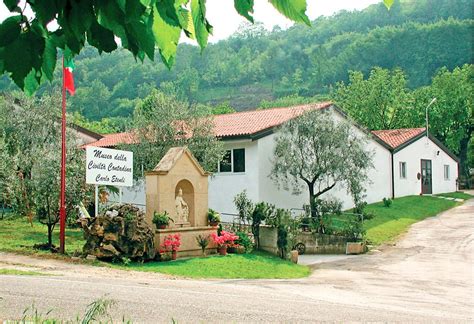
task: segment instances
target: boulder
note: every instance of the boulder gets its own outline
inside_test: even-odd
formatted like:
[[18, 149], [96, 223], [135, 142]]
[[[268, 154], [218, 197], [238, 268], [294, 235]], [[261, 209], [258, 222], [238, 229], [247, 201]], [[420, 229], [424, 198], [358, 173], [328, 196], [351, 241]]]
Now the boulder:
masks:
[[100, 259], [124, 258], [125, 257], [134, 260], [149, 260], [155, 258], [154, 235], [153, 229], [146, 221], [144, 212], [132, 205], [128, 204], [118, 204], [110, 207], [97, 217], [85, 218], [81, 218], [81, 224], [86, 242], [83, 248], [83, 255], [93, 255]]

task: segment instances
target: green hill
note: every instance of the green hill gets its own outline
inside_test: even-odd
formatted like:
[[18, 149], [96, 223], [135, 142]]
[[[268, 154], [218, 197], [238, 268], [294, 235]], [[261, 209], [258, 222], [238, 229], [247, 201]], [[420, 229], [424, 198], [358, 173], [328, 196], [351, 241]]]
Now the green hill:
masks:
[[[190, 101], [215, 105], [226, 101], [239, 110], [254, 108], [263, 100], [270, 100], [294, 94], [306, 97], [327, 94], [331, 86], [337, 81], [347, 81], [349, 70], [360, 70], [367, 73], [373, 65], [387, 68], [400, 67], [407, 73], [409, 84], [413, 88], [428, 84], [438, 69], [445, 66], [450, 69], [473, 61], [472, 53], [473, 15], [471, 0], [433, 0], [405, 1], [396, 1], [391, 10], [387, 10], [382, 3], [371, 6], [361, 11], [342, 11], [330, 17], [318, 17], [311, 28], [302, 25], [298, 25], [283, 31], [277, 28], [268, 33], [259, 25], [237, 31], [235, 36], [207, 47], [202, 55], [197, 47], [186, 44], [179, 45], [176, 66], [170, 71], [157, 59], [153, 62], [137, 63], [128, 52], [120, 51], [99, 56], [93, 48], [87, 48], [77, 57], [75, 74], [77, 93], [71, 100], [71, 110], [79, 112], [89, 119], [98, 120], [105, 117], [130, 116], [138, 98], [142, 98], [148, 94], [151, 88], [159, 87], [166, 91], [171, 91]], [[16, 87], [4, 76], [0, 80], [0, 90], [10, 90]], [[59, 69], [54, 83], [45, 85], [40, 88], [38, 95], [52, 87], [60, 85]]]

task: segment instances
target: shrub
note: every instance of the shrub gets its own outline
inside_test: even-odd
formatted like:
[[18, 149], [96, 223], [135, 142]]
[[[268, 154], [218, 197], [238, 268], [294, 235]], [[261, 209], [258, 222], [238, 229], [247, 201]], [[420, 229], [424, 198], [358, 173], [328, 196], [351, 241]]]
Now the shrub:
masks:
[[208, 236], [204, 236], [200, 234], [200, 235], [197, 236], [196, 239], [197, 244], [199, 245], [202, 251], [202, 254], [205, 255], [205, 250], [209, 244], [210, 240], [210, 237]]
[[238, 237], [238, 239], [236, 241], [236, 243], [244, 247], [246, 253], [250, 253], [253, 249], [253, 244], [251, 239], [248, 234], [244, 232], [239, 231], [235, 233]]
[[369, 213], [365, 211], [366, 205], [367, 207], [367, 202], [363, 201], [361, 202], [360, 202], [354, 207], [353, 212], [361, 217], [361, 220], [368, 220], [373, 218], [376, 216], [372, 213]]
[[275, 209], [273, 205], [268, 204], [264, 202], [261, 202], [256, 204], [254, 209], [251, 215], [252, 224], [251, 225], [251, 229], [255, 239], [255, 248], [258, 249], [259, 247], [259, 234], [260, 224], [267, 219], [271, 218], [274, 213]]
[[385, 207], [389, 208], [392, 204], [393, 201], [389, 198], [383, 198], [383, 202], [384, 206]]
[[246, 190], [243, 190], [243, 191], [234, 197], [234, 203], [238, 211], [239, 217], [239, 223], [241, 224], [245, 224], [246, 222], [250, 222], [251, 220], [252, 211], [254, 210], [254, 206], [251, 200], [247, 197]]
[[208, 215], [208, 220], [210, 223], [215, 222], [220, 222], [221, 220], [220, 214], [216, 211], [212, 209], [209, 209], [208, 212], [207, 217]]
[[168, 226], [171, 220], [172, 222], [173, 220], [165, 210], [163, 213], [157, 213], [155, 210], [152, 222], [158, 227], [163, 226], [163, 225]]

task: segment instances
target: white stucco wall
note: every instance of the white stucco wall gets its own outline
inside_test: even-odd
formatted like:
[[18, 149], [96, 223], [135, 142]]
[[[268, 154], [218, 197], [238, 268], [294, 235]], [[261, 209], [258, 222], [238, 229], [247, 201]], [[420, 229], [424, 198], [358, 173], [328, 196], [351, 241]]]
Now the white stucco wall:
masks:
[[[417, 174], [421, 172], [421, 159], [432, 160], [432, 186], [433, 194], [452, 192], [457, 190], [456, 181], [458, 177], [458, 167], [457, 162], [453, 159], [432, 141], [425, 136], [416, 141], [394, 154], [394, 161], [395, 197], [400, 197], [410, 195], [417, 195], [421, 193], [421, 180], [417, 179]], [[401, 179], [399, 167], [400, 162], [406, 162], [407, 175], [406, 179]], [[450, 171], [450, 176], [449, 180], [444, 180], [444, 165], [449, 165]]]
[[[122, 203], [128, 203], [133, 204], [140, 208], [140, 209], [145, 210], [146, 201], [145, 184], [145, 179], [140, 179], [134, 182], [134, 187], [122, 187]], [[118, 195], [110, 195], [109, 200], [110, 203], [114, 203], [119, 202], [120, 198]]]
[[[257, 141], [243, 140], [245, 141], [227, 141], [223, 143], [226, 150], [244, 148], [245, 150], [245, 172], [239, 173], [227, 172], [229, 173], [214, 173], [209, 179], [209, 207], [222, 213], [235, 213], [237, 212], [233, 202], [235, 196], [244, 190], [247, 190], [247, 196], [254, 201], [259, 201], [258, 191], [259, 186], [258, 175], [258, 162], [259, 158]], [[223, 216], [224, 220], [231, 220], [231, 217]]]

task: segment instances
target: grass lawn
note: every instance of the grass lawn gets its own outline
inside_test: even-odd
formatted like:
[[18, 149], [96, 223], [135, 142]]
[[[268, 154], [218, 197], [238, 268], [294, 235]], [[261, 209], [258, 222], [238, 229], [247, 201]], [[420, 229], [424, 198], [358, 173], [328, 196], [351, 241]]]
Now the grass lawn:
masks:
[[394, 199], [392, 205], [387, 208], [382, 202], [371, 204], [366, 207], [366, 211], [375, 215], [375, 217], [364, 222], [364, 227], [366, 230], [366, 239], [372, 244], [377, 245], [392, 241], [399, 235], [405, 232], [411, 224], [417, 222], [451, 208], [459, 204], [453, 201], [427, 196], [408, 196]]
[[259, 252], [255, 252], [250, 254], [229, 254], [226, 256], [217, 256], [219, 255], [204, 257], [180, 260], [168, 262], [150, 262], [141, 264], [137, 263], [133, 263], [127, 266], [113, 265], [113, 267], [127, 270], [131, 270], [151, 272], [156, 272], [192, 278], [215, 278], [238, 279], [278, 279], [301, 278], [310, 275], [310, 270], [307, 266], [297, 265], [266, 253]]
[[30, 276], [35, 275], [49, 275], [47, 274], [35, 271], [30, 271], [11, 269], [1, 269], [0, 267], [0, 275], [26, 275]]
[[435, 196], [440, 196], [452, 198], [462, 199], [467, 200], [473, 198], [474, 198], [474, 196], [463, 192], [449, 192], [451, 193], [446, 193], [438, 194]]
[[[14, 218], [10, 217], [0, 221], [0, 251], [30, 254], [36, 253], [39, 254], [51, 254], [49, 251], [43, 251], [33, 250], [33, 245], [47, 242], [47, 227], [37, 222], [33, 222], [33, 228], [28, 222], [25, 217]], [[84, 243], [82, 231], [79, 229], [66, 229], [66, 252], [71, 253], [77, 250], [82, 251], [82, 247]], [[59, 223], [54, 230], [53, 242], [57, 247], [59, 244]]]

